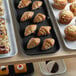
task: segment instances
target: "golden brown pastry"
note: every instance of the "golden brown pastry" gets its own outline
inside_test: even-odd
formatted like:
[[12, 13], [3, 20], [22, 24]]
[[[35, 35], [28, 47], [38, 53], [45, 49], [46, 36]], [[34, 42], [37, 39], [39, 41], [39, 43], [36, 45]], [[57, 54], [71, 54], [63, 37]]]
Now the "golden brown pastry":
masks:
[[19, 9], [22, 8], [29, 6], [29, 5], [31, 2], [31, 0], [21, 0], [19, 3], [18, 7]]
[[21, 18], [21, 20], [22, 22], [32, 18], [34, 14], [34, 12], [30, 11], [26, 12], [24, 12]]
[[40, 8], [42, 5], [42, 1], [34, 1], [32, 6], [32, 10], [34, 10]]
[[42, 46], [42, 50], [47, 50], [53, 47], [55, 43], [55, 40], [52, 38], [48, 38], [46, 39], [45, 39]]
[[32, 25], [28, 25], [25, 29], [24, 35], [27, 36], [35, 32], [37, 28], [37, 25], [33, 24]]
[[39, 36], [49, 35], [50, 34], [51, 26], [41, 26], [39, 30], [38, 35]]
[[33, 21], [34, 23], [38, 23], [43, 21], [47, 18], [46, 17], [44, 14], [40, 13], [38, 13], [35, 17]]
[[37, 47], [40, 43], [40, 38], [31, 38], [28, 43], [27, 45], [27, 49], [31, 49]]

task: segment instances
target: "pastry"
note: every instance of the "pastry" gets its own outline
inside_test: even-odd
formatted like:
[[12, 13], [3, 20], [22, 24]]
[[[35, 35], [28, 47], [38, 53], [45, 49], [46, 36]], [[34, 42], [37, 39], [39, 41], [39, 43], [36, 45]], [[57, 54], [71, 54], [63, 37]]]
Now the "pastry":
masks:
[[14, 64], [15, 73], [18, 74], [22, 73], [26, 73], [27, 72], [27, 68], [26, 64]]
[[55, 8], [60, 10], [64, 9], [67, 4], [67, 0], [54, 0], [53, 8], [54, 6]]
[[59, 22], [62, 24], [69, 24], [72, 20], [74, 16], [72, 12], [68, 10], [62, 10], [59, 14]]
[[0, 76], [7, 75], [9, 74], [9, 71], [8, 66], [0, 66]]
[[27, 45], [27, 49], [31, 49], [37, 47], [40, 43], [40, 38], [31, 38], [28, 43]]
[[75, 41], [76, 39], [76, 26], [74, 25], [70, 25], [66, 27], [64, 31], [65, 35], [65, 38], [70, 41]]
[[26, 12], [24, 12], [21, 18], [21, 20], [22, 22], [32, 18], [34, 14], [34, 12], [30, 11]]
[[2, 6], [0, 6], [0, 16], [4, 15], [4, 11]]
[[75, 17], [76, 16], [76, 2], [75, 2], [70, 5], [70, 9], [73, 13]]
[[9, 52], [10, 51], [10, 47], [9, 43], [8, 38], [6, 35], [4, 38], [0, 38], [0, 54], [5, 54]]
[[34, 1], [32, 5], [32, 10], [34, 10], [40, 8], [42, 5], [42, 1]]
[[35, 32], [37, 28], [37, 25], [33, 24], [32, 25], [28, 25], [25, 29], [24, 35], [27, 36]]
[[68, 0], [69, 3], [71, 3], [75, 1], [76, 0]]
[[51, 26], [41, 26], [39, 30], [38, 35], [39, 36], [49, 35], [50, 34]]
[[55, 40], [52, 38], [48, 38], [43, 41], [42, 50], [47, 50], [53, 47], [55, 43]]
[[24, 8], [30, 5], [31, 4], [31, 0], [21, 0], [19, 3], [18, 8], [21, 9], [19, 8]]
[[44, 14], [40, 13], [38, 13], [35, 17], [33, 21], [34, 23], [38, 23], [43, 21], [47, 18], [46, 17]]

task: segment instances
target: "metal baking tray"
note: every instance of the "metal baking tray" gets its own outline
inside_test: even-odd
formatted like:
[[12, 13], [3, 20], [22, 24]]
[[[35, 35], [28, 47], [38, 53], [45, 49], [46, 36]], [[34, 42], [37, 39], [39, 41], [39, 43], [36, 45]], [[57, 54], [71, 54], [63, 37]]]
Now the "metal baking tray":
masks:
[[9, 0], [2, 0], [3, 5], [2, 3], [2, 5], [4, 10], [4, 16], [2, 16], [0, 17], [5, 19], [5, 24], [7, 31], [7, 33], [10, 45], [10, 52], [7, 54], [0, 54], [0, 58], [5, 58], [14, 56], [18, 53], [17, 48], [15, 36], [14, 29], [12, 21], [12, 17], [10, 11]]
[[[65, 47], [71, 50], [76, 50], [76, 41], [69, 41], [64, 38], [65, 36], [64, 31], [65, 27], [71, 24], [73, 24], [74, 26], [76, 17], [74, 17], [70, 24], [66, 25], [61, 24], [57, 21], [59, 17], [57, 16], [59, 16], [59, 12], [62, 10], [58, 10], [54, 8], [53, 9], [52, 3], [53, 5], [53, 0], [47, 0], [49, 5], [50, 5], [50, 9], [53, 16], [54, 21], [53, 19], [54, 23], [55, 22], [59, 29], [62, 39], [64, 43]], [[68, 3], [66, 7], [64, 8], [67, 10], [69, 10], [69, 7], [71, 3]]]
[[[33, 21], [33, 18], [30, 20], [24, 22], [20, 22], [21, 15], [26, 11], [30, 11], [31, 10], [31, 6], [33, 4], [30, 4], [30, 6], [27, 7], [22, 9], [18, 9], [17, 7], [20, 1], [21, 0], [11, 0], [11, 4], [13, 9], [13, 13], [15, 14], [17, 29], [15, 29], [19, 31], [18, 32], [20, 40], [20, 44], [23, 49], [24, 53], [28, 55], [36, 55], [43, 54], [54, 53], [58, 51], [60, 47], [58, 40], [54, 31], [52, 23], [49, 17], [45, 2], [44, 1], [45, 0], [42, 0], [43, 2], [43, 4], [41, 8], [34, 11], [35, 13], [34, 17], [38, 12], [44, 13], [46, 16], [47, 17], [45, 21], [41, 23], [39, 23], [37, 24], [38, 28], [39, 29], [42, 25], [46, 26], [44, 25], [48, 25], [52, 27], [51, 34], [47, 36], [41, 37], [40, 36], [41, 42], [41, 43], [38, 47], [31, 49], [30, 50], [26, 48], [28, 40], [33, 37], [38, 37], [34, 34], [27, 37], [24, 37], [24, 29], [27, 25], [32, 24], [33, 24], [32, 19]], [[42, 43], [45, 38], [49, 38], [50, 37], [54, 38], [56, 42], [55, 43], [54, 47], [46, 51], [42, 51], [41, 49]], [[32, 2], [34, 1], [36, 0], [32, 0]]]

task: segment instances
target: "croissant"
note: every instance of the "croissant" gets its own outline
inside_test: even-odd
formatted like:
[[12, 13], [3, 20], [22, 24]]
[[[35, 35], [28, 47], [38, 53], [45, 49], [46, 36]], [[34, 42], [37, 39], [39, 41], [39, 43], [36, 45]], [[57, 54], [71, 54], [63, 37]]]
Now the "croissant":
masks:
[[55, 43], [55, 40], [52, 38], [48, 38], [46, 39], [45, 39], [42, 46], [42, 50], [47, 50], [53, 47]]
[[24, 8], [28, 6], [29, 6], [29, 3], [30, 5], [32, 1], [30, 0], [21, 0], [19, 3], [18, 8], [21, 9], [19, 8]]
[[43, 21], [47, 18], [46, 17], [44, 14], [40, 13], [38, 13], [35, 17], [33, 21], [34, 23], [38, 23]]
[[25, 21], [32, 18], [34, 14], [34, 12], [30, 11], [26, 12], [24, 12], [21, 18], [21, 21]]
[[28, 43], [27, 46], [28, 49], [31, 49], [37, 47], [40, 43], [40, 38], [31, 38]]
[[32, 6], [32, 10], [34, 10], [40, 8], [42, 5], [42, 1], [34, 1]]
[[39, 36], [48, 35], [50, 34], [51, 26], [41, 26], [37, 35]]
[[37, 28], [37, 25], [33, 24], [34, 25], [28, 25], [25, 29], [24, 35], [27, 36], [35, 32]]

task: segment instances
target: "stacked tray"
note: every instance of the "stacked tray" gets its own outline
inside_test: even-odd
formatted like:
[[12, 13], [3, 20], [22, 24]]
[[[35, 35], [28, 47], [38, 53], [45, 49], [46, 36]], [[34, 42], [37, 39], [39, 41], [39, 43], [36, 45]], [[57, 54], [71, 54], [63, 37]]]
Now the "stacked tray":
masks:
[[[67, 24], [62, 24], [58, 22], [59, 18], [59, 14], [61, 10], [59, 10], [53, 7], [54, 1], [52, 0], [48, 0], [50, 1], [47, 1], [50, 6], [51, 13], [53, 16], [53, 20], [55, 24], [55, 26], [56, 24], [59, 29], [62, 39], [64, 43], [65, 47], [71, 50], [76, 50], [76, 41], [70, 41], [66, 39], [65, 40], [65, 35], [64, 31], [67, 26], [72, 25], [76, 25], [76, 21], [74, 20], [76, 20], [76, 16], [74, 16], [74, 17], [70, 23], [66, 25]], [[67, 4], [63, 10], [70, 10], [70, 7], [71, 3], [67, 3]]]
[[10, 11], [9, 2], [8, 0], [0, 0], [0, 58], [3, 58], [15, 56], [17, 53], [17, 48], [15, 38], [13, 27], [12, 19]]
[[[25, 54], [30, 55], [36, 55], [43, 54], [54, 53], [59, 50], [60, 47], [59, 44], [58, 40], [54, 31], [53, 26], [49, 17], [45, 2], [43, 1], [45, 0], [42, 0], [43, 4], [40, 8], [36, 10], [32, 10], [31, 8], [32, 4], [35, 0], [32, 0], [32, 3], [27, 7], [19, 9], [18, 6], [18, 5], [20, 1], [21, 0], [11, 0], [11, 2], [14, 12], [12, 12], [16, 15], [14, 15], [16, 19], [16, 21], [17, 29], [15, 29], [19, 31], [18, 32], [20, 40], [19, 39], [20, 43], [20, 44]], [[37, 23], [37, 30], [38, 32], [38, 29], [42, 26], [51, 26], [52, 27], [51, 34], [46, 36], [38, 37], [37, 34], [37, 32], [35, 32], [36, 34], [32, 34], [29, 36], [24, 36], [24, 32], [25, 28], [26, 27], [31, 24], [35, 24], [33, 22], [33, 20], [37, 13], [42, 13], [46, 15], [46, 20], [40, 23]], [[55, 40], [55, 45], [50, 49], [45, 51], [41, 50], [41, 47], [43, 43], [43, 40], [47, 38], [54, 38]], [[35, 38], [33, 37], [37, 38], [37, 37], [41, 39], [40, 45], [36, 47], [31, 49], [27, 49], [27, 47], [26, 47], [28, 42], [31, 38]], [[28, 12], [26, 11], [33, 11], [35, 13], [33, 18], [29, 20], [22, 22], [20, 20], [21, 17], [24, 12]]]

